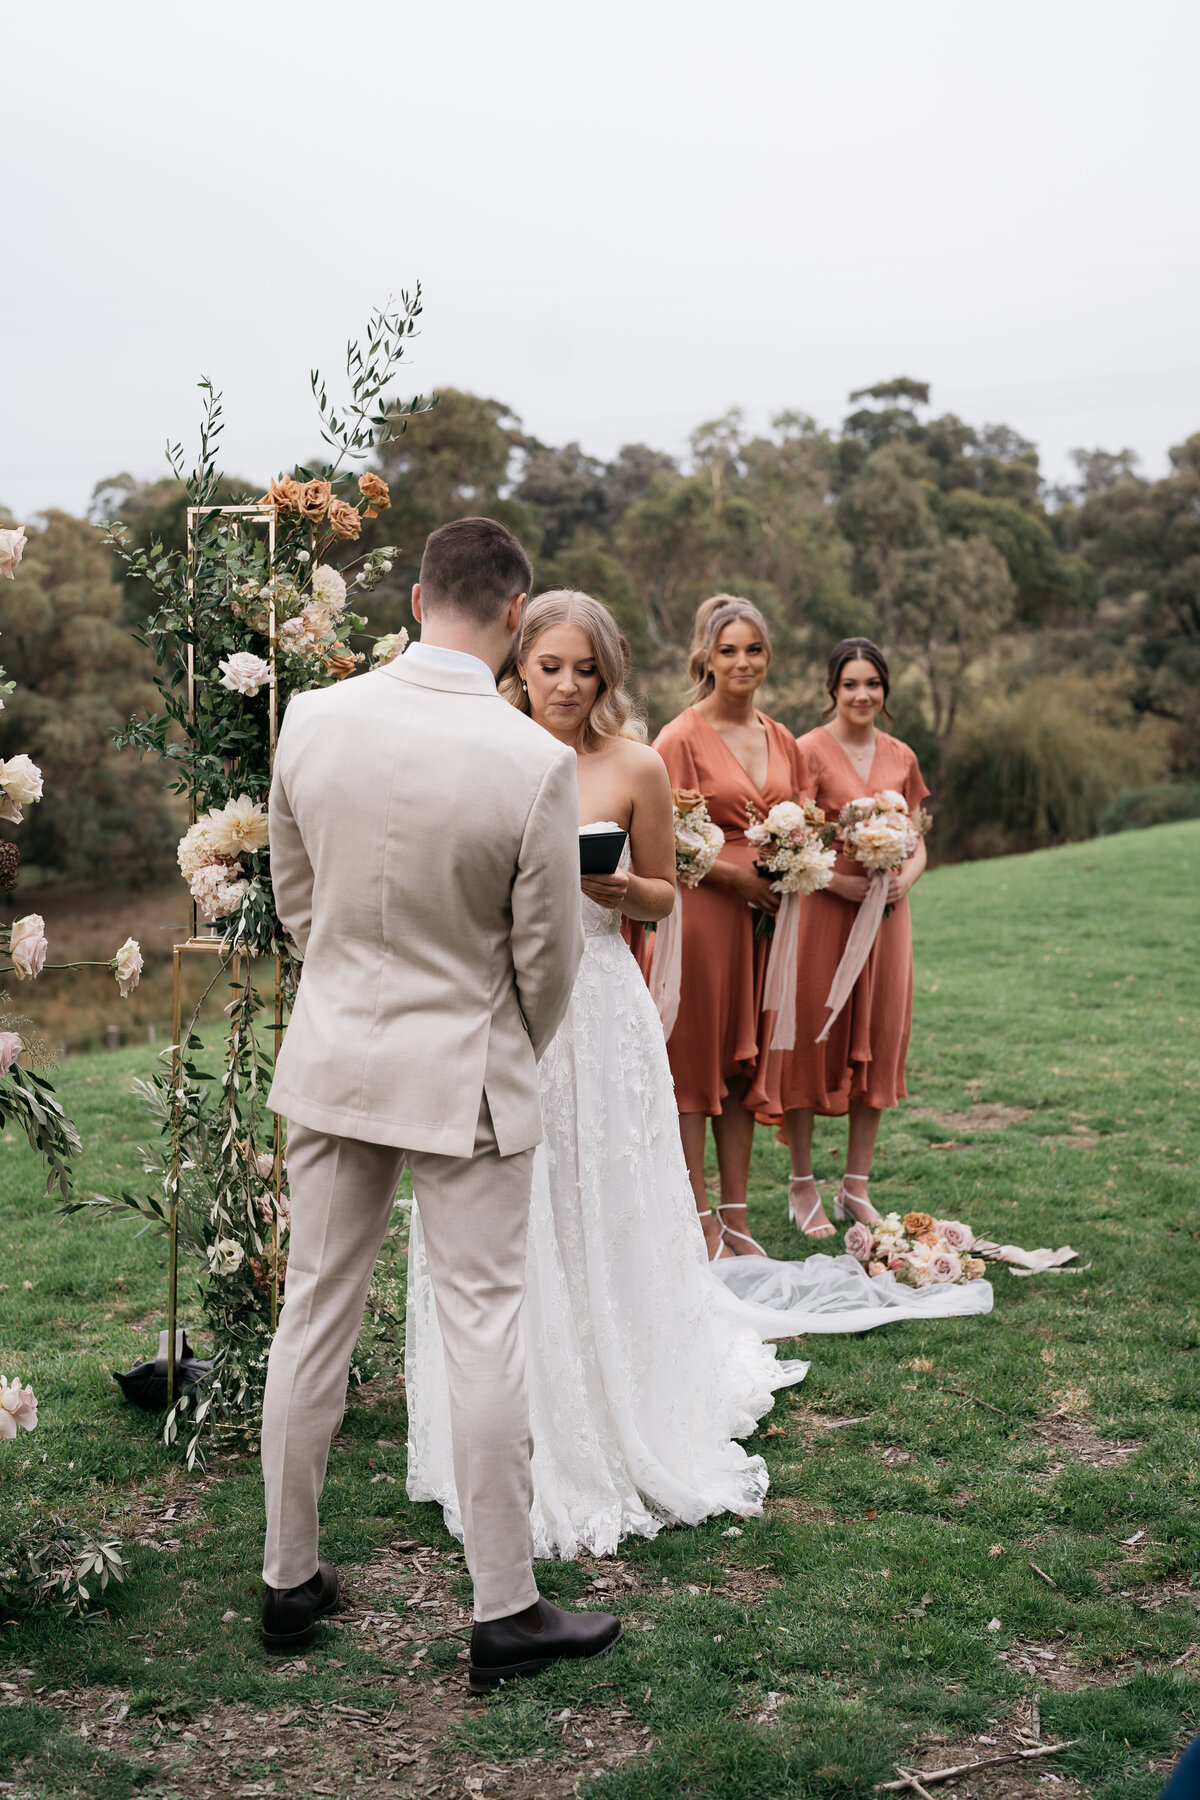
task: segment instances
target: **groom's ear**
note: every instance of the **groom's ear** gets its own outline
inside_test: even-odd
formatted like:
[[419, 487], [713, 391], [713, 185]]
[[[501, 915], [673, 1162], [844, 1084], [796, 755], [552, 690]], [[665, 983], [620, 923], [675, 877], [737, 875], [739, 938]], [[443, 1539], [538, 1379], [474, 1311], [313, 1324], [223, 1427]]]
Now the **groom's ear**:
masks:
[[419, 582], [413, 585], [411, 596], [411, 608], [415, 619], [418, 624], [424, 623], [421, 605], [421, 590]]
[[521, 626], [523, 611], [528, 598], [527, 593], [522, 593], [511, 599], [505, 618], [505, 627], [508, 632], [515, 636]]

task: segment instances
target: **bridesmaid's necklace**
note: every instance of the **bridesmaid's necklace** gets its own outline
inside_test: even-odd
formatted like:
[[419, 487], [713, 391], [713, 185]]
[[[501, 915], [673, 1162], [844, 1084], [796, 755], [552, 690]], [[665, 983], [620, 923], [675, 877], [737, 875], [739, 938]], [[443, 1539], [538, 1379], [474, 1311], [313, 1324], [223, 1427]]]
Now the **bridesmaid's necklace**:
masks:
[[855, 747], [838, 738], [839, 742], [858, 773], [864, 776], [868, 775], [874, 759], [876, 746], [874, 732], [871, 741], [867, 746]]

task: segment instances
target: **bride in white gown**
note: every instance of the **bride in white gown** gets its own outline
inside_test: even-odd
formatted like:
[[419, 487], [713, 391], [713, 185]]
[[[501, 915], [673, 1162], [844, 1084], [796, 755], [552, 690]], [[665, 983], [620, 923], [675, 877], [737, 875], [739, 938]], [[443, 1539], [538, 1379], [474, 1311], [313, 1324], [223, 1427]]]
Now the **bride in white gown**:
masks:
[[[632, 710], [623, 690], [627, 661], [622, 638], [607, 611], [584, 594], [544, 594], [527, 608], [516, 699], [535, 719], [578, 748], [581, 812], [592, 828], [626, 829], [634, 852], [613, 877], [583, 878], [585, 949], [567, 1017], [539, 1067], [544, 1139], [535, 1160], [529, 1225], [524, 1323], [531, 1427], [535, 1555], [609, 1554], [629, 1532], [652, 1537], [665, 1523], [694, 1523], [718, 1513], [759, 1514], [767, 1487], [766, 1465], [737, 1443], [770, 1407], [775, 1389], [803, 1379], [809, 1364], [780, 1360], [763, 1339], [809, 1330], [853, 1330], [931, 1309], [927, 1305], [891, 1304], [852, 1258], [817, 1256], [795, 1265], [741, 1257], [710, 1266], [679, 1136], [673, 1088], [659, 1017], [620, 929], [622, 917], [664, 917], [673, 900], [674, 855], [669, 780], [656, 754], [626, 735]], [[407, 1492], [413, 1500], [441, 1503], [449, 1529], [460, 1536], [442, 1344], [416, 1207], [410, 1235], [405, 1365], [409, 1420]], [[952, 1310], [982, 1310], [980, 1293]], [[917, 1294], [901, 1288], [894, 1301], [917, 1302]], [[938, 1290], [967, 1300], [969, 1289]]]

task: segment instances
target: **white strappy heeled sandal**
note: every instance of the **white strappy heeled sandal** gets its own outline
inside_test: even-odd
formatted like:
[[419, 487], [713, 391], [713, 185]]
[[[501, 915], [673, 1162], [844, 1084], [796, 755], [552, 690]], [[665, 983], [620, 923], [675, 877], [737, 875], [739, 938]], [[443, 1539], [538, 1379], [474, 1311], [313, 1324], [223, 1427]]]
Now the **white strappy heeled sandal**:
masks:
[[[835, 1227], [829, 1220], [814, 1177], [810, 1174], [802, 1176], [792, 1176], [789, 1181], [788, 1200], [788, 1212], [797, 1229], [810, 1238], [819, 1239], [834, 1235]], [[806, 1183], [811, 1184], [813, 1189], [812, 1203], [803, 1215], [798, 1209], [793, 1194], [793, 1189]]]
[[731, 1250], [733, 1255], [744, 1255], [753, 1253], [739, 1249], [729, 1241], [735, 1238], [739, 1242], [752, 1246], [754, 1252], [766, 1256], [766, 1252], [749, 1233], [726, 1225], [723, 1216], [724, 1206], [718, 1203], [716, 1210], [722, 1229], [722, 1240]]
[[850, 1181], [861, 1183], [865, 1186], [869, 1178], [862, 1175], [847, 1174], [843, 1177], [835, 1203], [835, 1219], [842, 1222], [872, 1225], [882, 1222], [882, 1217], [865, 1194], [853, 1194], [845, 1184]]

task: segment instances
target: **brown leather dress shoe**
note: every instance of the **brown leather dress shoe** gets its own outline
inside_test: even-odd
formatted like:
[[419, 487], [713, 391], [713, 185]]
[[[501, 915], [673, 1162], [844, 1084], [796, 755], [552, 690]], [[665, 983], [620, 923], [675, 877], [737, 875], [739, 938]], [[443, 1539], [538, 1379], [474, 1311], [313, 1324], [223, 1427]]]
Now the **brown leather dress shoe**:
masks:
[[473, 1625], [469, 1665], [469, 1690], [477, 1695], [491, 1692], [504, 1681], [534, 1675], [558, 1660], [595, 1657], [605, 1652], [620, 1639], [623, 1630], [616, 1616], [597, 1612], [574, 1614], [561, 1610], [543, 1598], [521, 1614]]
[[309, 1648], [316, 1641], [316, 1620], [337, 1609], [338, 1602], [338, 1581], [335, 1569], [328, 1562], [319, 1562], [317, 1573], [305, 1583], [289, 1589], [267, 1587], [262, 1609], [261, 1637], [265, 1649], [272, 1654], [294, 1654]]

